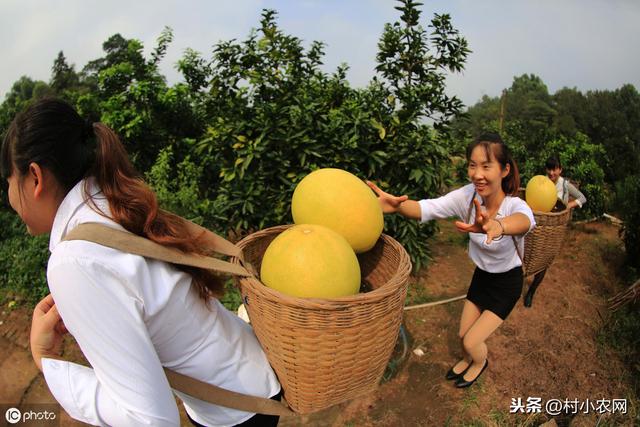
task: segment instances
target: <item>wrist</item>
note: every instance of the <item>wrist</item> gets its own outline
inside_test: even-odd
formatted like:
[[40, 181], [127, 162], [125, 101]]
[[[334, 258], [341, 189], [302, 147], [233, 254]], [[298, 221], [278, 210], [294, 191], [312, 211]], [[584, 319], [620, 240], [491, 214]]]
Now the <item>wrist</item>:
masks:
[[503, 223], [500, 219], [496, 218], [494, 218], [494, 221], [499, 225], [500, 229], [500, 234], [499, 236], [501, 237], [506, 234], [505, 227]]
[[64, 360], [60, 355], [53, 353], [46, 353], [38, 354], [32, 353], [33, 358], [36, 366], [42, 373], [43, 371], [43, 360], [46, 359], [60, 360]]
[[419, 203], [413, 200], [408, 199], [400, 203], [397, 208], [396, 212], [407, 218], [419, 220], [421, 219], [421, 208]]

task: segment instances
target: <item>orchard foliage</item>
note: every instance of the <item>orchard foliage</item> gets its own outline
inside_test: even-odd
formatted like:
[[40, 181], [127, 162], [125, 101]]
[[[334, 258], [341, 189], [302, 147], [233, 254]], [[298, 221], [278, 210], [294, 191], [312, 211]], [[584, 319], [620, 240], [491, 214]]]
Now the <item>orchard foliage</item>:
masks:
[[[575, 211], [575, 218], [600, 216], [607, 208], [607, 202], [614, 199], [614, 192], [619, 182], [640, 168], [640, 95], [632, 85], [626, 85], [614, 91], [588, 91], [585, 95], [576, 89], [564, 88], [551, 95], [542, 80], [534, 75], [523, 75], [514, 78], [512, 86], [504, 91], [503, 97], [485, 97], [466, 111], [466, 115], [455, 120], [453, 125], [456, 142], [469, 139], [484, 129], [500, 130], [505, 140], [513, 150], [525, 183], [532, 176], [545, 173], [544, 164], [547, 157], [553, 154], [559, 156], [563, 167], [563, 175], [578, 185], [588, 200], [584, 208]], [[462, 152], [463, 143], [453, 147], [455, 151]], [[499, 124], [502, 110], [502, 130]]]
[[[499, 130], [515, 154], [525, 184], [532, 176], [544, 173], [544, 162], [550, 154], [559, 154], [566, 176], [576, 183], [589, 200], [584, 208], [576, 211], [576, 218], [598, 216], [616, 199], [614, 207], [625, 221], [624, 238], [628, 253], [637, 258], [639, 203], [623, 201], [637, 196], [637, 172], [640, 168], [640, 96], [632, 84], [613, 91], [591, 91], [563, 88], [552, 95], [540, 77], [527, 74], [515, 77], [511, 87], [505, 89], [504, 98], [487, 96], [464, 112], [462, 101], [446, 92], [445, 76], [461, 71], [470, 52], [466, 41], [453, 26], [449, 14], [435, 15], [423, 25], [419, 5], [412, 0], [397, 1], [398, 21], [385, 25], [379, 40], [374, 77], [365, 88], [352, 88], [346, 80], [347, 64], [328, 73], [321, 70], [325, 46], [319, 41], [308, 44], [278, 28], [276, 11], [264, 9], [258, 27], [243, 40], [222, 41], [214, 45], [208, 56], [188, 48], [176, 65], [184, 80], [170, 86], [158, 68], [174, 36], [170, 28], [163, 29], [152, 52], [145, 57], [142, 42], [115, 34], [103, 43], [104, 55], [78, 69], [60, 52], [54, 60], [50, 82], [35, 81], [26, 76], [16, 81], [0, 107], [0, 132], [4, 132], [15, 115], [34, 99], [51, 95], [64, 98], [76, 106], [85, 118], [106, 123], [118, 133], [139, 170], [156, 190], [163, 207], [234, 238], [268, 226], [292, 222], [289, 203], [296, 184], [311, 171], [324, 167], [342, 168], [364, 179], [375, 181], [387, 192], [417, 199], [437, 196], [467, 180], [463, 149], [481, 130]], [[31, 274], [47, 262], [46, 239], [31, 239], [10, 215], [4, 182], [0, 189], [0, 221], [7, 232], [0, 236], [1, 283], [13, 290], [25, 288], [33, 298], [45, 292], [44, 274]], [[385, 232], [397, 238], [407, 249], [417, 270], [427, 262], [429, 238], [435, 231], [434, 223], [420, 224], [395, 215], [386, 217]], [[18, 247], [28, 247], [29, 258], [13, 256]]]
[[[188, 49], [176, 66], [185, 80], [170, 87], [157, 68], [173, 38], [171, 30], [165, 27], [149, 57], [145, 57], [142, 43], [116, 34], [103, 43], [104, 56], [89, 62], [78, 72], [61, 51], [54, 61], [51, 80], [47, 83], [24, 78], [17, 82], [0, 109], [1, 131], [30, 100], [47, 94], [62, 97], [75, 105], [84, 117], [110, 125], [121, 137], [134, 162], [157, 193], [164, 207], [226, 235], [237, 236], [273, 225], [292, 222], [289, 203], [296, 184], [311, 171], [324, 167], [342, 168], [364, 179], [374, 180], [387, 191], [417, 198], [440, 195], [448, 185], [448, 122], [462, 111], [462, 101], [445, 93], [446, 73], [461, 71], [469, 51], [466, 40], [453, 27], [449, 15], [436, 15], [423, 27], [418, 2], [402, 0], [398, 3], [399, 21], [385, 26], [378, 45], [376, 74], [368, 86], [361, 89], [351, 88], [346, 80], [347, 65], [342, 65], [330, 74], [321, 70], [325, 46], [318, 41], [305, 46], [299, 38], [284, 33], [278, 26], [276, 11], [264, 10], [258, 26], [244, 41], [230, 40], [214, 44], [210, 58]], [[417, 270], [428, 260], [428, 237], [432, 235], [436, 226], [388, 217], [385, 232], [397, 238], [408, 249]], [[20, 259], [4, 257], [7, 272], [22, 271]], [[44, 277], [22, 284], [45, 290]], [[2, 252], [10, 250], [9, 240], [2, 240]], [[47, 253], [34, 257], [43, 265]]]

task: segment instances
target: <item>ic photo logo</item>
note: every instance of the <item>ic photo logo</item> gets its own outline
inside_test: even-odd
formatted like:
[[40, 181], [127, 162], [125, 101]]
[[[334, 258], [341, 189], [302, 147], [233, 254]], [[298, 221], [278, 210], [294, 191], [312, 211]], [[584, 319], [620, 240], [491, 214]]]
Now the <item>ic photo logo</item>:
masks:
[[6, 421], [10, 424], [15, 424], [19, 422], [20, 422], [22, 415], [20, 410], [16, 408], [9, 408], [5, 413], [5, 417]]
[[0, 421], [1, 425], [26, 425], [34, 427], [54, 427], [60, 424], [58, 414], [60, 410], [59, 405], [55, 404], [25, 404], [18, 407], [6, 405], [0, 405], [0, 418], [3, 411], [6, 424], [4, 424]]

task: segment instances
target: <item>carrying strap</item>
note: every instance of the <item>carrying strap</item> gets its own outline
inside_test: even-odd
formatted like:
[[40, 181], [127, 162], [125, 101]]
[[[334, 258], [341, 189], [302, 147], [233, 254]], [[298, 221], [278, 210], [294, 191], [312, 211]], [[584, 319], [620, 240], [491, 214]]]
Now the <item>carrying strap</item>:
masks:
[[[161, 245], [145, 238], [126, 231], [115, 229], [99, 223], [84, 223], [77, 226], [66, 235], [63, 241], [74, 240], [84, 240], [132, 254], [176, 264], [196, 267], [241, 276], [252, 276], [252, 267], [245, 268], [249, 263], [243, 262], [245, 267], [227, 262], [217, 258], [186, 253], [174, 248]], [[191, 223], [190, 228], [196, 235], [201, 234], [204, 238], [204, 244], [213, 251], [226, 255], [235, 256], [242, 259], [240, 249], [231, 243], [207, 230], [205, 234], [201, 232], [196, 224]]]
[[[254, 269], [250, 264], [243, 260], [241, 249], [225, 239], [194, 223], [189, 223], [189, 229], [196, 238], [202, 237], [207, 248], [218, 253], [238, 257], [246, 268], [216, 258], [186, 253], [174, 248], [163, 246], [143, 237], [98, 223], [84, 223], [77, 226], [63, 237], [62, 241], [79, 240], [88, 241], [125, 252], [171, 263], [213, 270], [240, 276], [252, 276]], [[288, 406], [284, 398], [280, 401], [238, 393], [212, 385], [165, 368], [165, 373], [172, 388], [201, 400], [217, 405], [249, 412], [268, 415], [289, 416], [295, 414]]]
[[241, 410], [248, 412], [257, 413], [268, 415], [287, 416], [296, 415], [288, 406], [286, 401], [283, 396], [280, 401], [238, 393], [206, 383], [165, 368], [165, 373], [172, 388], [186, 393], [195, 398], [221, 406]]
[[[476, 197], [476, 191], [474, 191], [472, 198], [471, 198], [468, 210], [467, 217], [467, 223], [470, 224], [471, 222], [471, 216], [472, 210], [474, 206], [474, 201]], [[516, 251], [517, 254], [523, 266], [524, 266], [524, 261], [523, 257], [520, 252], [515, 236], [512, 235], [511, 237], [515, 247]]]

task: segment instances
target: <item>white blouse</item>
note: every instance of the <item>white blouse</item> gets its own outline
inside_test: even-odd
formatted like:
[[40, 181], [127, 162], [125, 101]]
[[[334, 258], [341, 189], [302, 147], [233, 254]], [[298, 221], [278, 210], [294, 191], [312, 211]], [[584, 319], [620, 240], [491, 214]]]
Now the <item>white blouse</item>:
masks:
[[[469, 256], [478, 268], [488, 272], [495, 273], [506, 272], [522, 264], [515, 245], [511, 236], [505, 236], [486, 244], [486, 233], [469, 233]], [[468, 221], [469, 208], [475, 189], [473, 184], [468, 184], [441, 197], [434, 199], [426, 199], [418, 201], [421, 208], [421, 222], [437, 219], [456, 217], [464, 222]], [[525, 214], [530, 220], [529, 232], [536, 226], [532, 211], [524, 201], [518, 197], [506, 196], [499, 207], [496, 217], [501, 218], [517, 213]], [[524, 235], [515, 237], [520, 255], [524, 256]], [[471, 211], [471, 223], [475, 217], [475, 204]], [[476, 198], [483, 204], [482, 198], [476, 194]]]
[[[85, 222], [99, 222], [118, 229], [123, 227], [91, 210], [84, 194], [82, 181], [69, 192], [56, 213], [50, 239], [51, 254], [47, 271], [48, 284], [60, 314], [68, 330], [74, 337], [92, 368], [64, 361], [43, 358], [42, 363], [45, 379], [52, 393], [68, 414], [74, 418], [93, 425], [134, 426], [179, 426], [179, 414], [174, 397], [163, 371], [163, 367], [230, 390], [256, 396], [269, 397], [278, 393], [280, 386], [250, 326], [226, 309], [216, 300], [212, 300], [208, 309], [191, 285], [192, 277], [164, 262], [147, 259], [85, 241], [61, 241], [68, 231]], [[212, 426], [233, 425], [249, 419], [253, 414], [210, 404], [175, 391], [184, 403], [187, 413], [199, 423]], [[108, 213], [108, 203], [93, 184], [92, 193], [99, 207]]]

